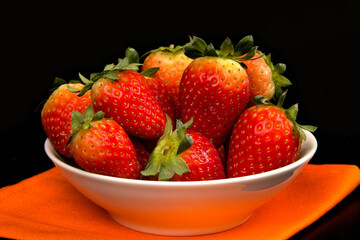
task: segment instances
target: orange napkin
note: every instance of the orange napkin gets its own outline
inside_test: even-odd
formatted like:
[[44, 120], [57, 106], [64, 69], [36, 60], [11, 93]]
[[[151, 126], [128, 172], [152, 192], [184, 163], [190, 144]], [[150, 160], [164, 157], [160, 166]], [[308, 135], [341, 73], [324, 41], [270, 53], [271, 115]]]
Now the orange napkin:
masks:
[[111, 219], [104, 210], [87, 199], [68, 183], [58, 170], [54, 168], [14, 185], [0, 189], [0, 237], [19, 239], [87, 239], [129, 239], [136, 240], [149, 239], [153, 240], [172, 239], [180, 240], [185, 239], [224, 239], [286, 239], [303, 229], [318, 219], [350, 193], [360, 184], [360, 171], [358, 167], [353, 165], [315, 165], [309, 164], [290, 185], [255, 212], [248, 222], [234, 229], [220, 233], [203, 236], [191, 237], [171, 237], [152, 235], [134, 231], [121, 226]]

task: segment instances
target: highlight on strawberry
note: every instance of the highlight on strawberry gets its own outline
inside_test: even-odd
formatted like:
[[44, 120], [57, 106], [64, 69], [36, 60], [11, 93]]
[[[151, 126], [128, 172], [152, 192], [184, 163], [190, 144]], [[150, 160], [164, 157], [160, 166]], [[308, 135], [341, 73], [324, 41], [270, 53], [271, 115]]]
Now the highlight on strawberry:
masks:
[[247, 38], [242, 39], [235, 47], [228, 37], [221, 45], [220, 50], [216, 50], [212, 44], [206, 44], [204, 40], [194, 37], [191, 45], [187, 46], [184, 50], [186, 55], [194, 59], [186, 69], [183, 74], [180, 86], [180, 94], [181, 116], [182, 120], [186, 122], [193, 118], [194, 123], [190, 129], [201, 133], [212, 141], [217, 148], [224, 142], [234, 123], [240, 114], [245, 108], [248, 103], [250, 94], [250, 85], [248, 76], [244, 68], [245, 66], [241, 61], [252, 59], [256, 51], [257, 47], [253, 47]]
[[303, 129], [313, 132], [317, 128], [309, 125], [301, 125], [296, 122], [296, 118], [298, 113], [298, 104], [294, 104], [290, 108], [286, 109], [282, 108], [287, 91], [285, 91], [279, 98], [277, 105], [272, 104], [264, 96], [259, 95], [254, 98], [256, 105], [245, 110], [241, 115], [235, 124], [231, 134], [227, 163], [227, 171], [228, 177], [236, 177], [254, 174], [268, 171], [285, 166], [297, 160], [300, 150], [302, 141], [307, 139]]
[[79, 97], [75, 93], [69, 92], [68, 87], [78, 91], [84, 88], [84, 85], [80, 83], [67, 83], [64, 79], [56, 78], [54, 82], [54, 88], [49, 91], [53, 92], [45, 102], [41, 111], [41, 119], [43, 128], [47, 136], [52, 143], [57, 152], [68, 158], [72, 157], [69, 151], [69, 147], [64, 147], [69, 139], [68, 134], [71, 134], [71, 115], [74, 110], [83, 113], [88, 106], [92, 105], [89, 92]]
[[159, 68], [159, 71], [154, 74], [153, 78], [157, 80], [159, 83], [164, 85], [169, 93], [171, 95], [176, 108], [179, 112], [180, 107], [179, 96], [179, 88], [181, 80], [182, 75], [185, 69], [192, 61], [192, 59], [186, 56], [184, 52], [184, 48], [192, 42], [190, 42], [182, 46], [180, 45], [175, 46], [172, 44], [168, 47], [163, 47], [163, 46], [148, 52], [146, 57], [143, 62], [142, 71], [146, 70], [150, 68]]
[[72, 111], [72, 122], [71, 120], [72, 133], [67, 144], [70, 146], [70, 152], [77, 164], [87, 171], [100, 174], [117, 177], [136, 179], [140, 179], [140, 166], [135, 149], [130, 139], [124, 129], [115, 121], [111, 119], [104, 119], [104, 113], [100, 111], [95, 113], [89, 105], [82, 115], [79, 111]]
[[91, 74], [90, 79], [85, 78], [84, 76], [80, 75], [81, 80], [86, 84], [82, 91], [78, 91], [80, 96], [91, 89], [91, 99], [96, 110], [104, 112], [106, 118], [112, 118], [122, 126], [129, 133], [137, 137], [149, 139], [159, 138], [163, 133], [166, 119], [163, 111], [159, 103], [156, 99], [150, 87], [150, 85], [144, 76], [138, 72], [139, 58], [137, 51], [132, 48], [128, 48], [125, 53], [125, 58], [119, 59], [117, 64], [109, 64], [105, 66], [104, 71], [97, 73]]

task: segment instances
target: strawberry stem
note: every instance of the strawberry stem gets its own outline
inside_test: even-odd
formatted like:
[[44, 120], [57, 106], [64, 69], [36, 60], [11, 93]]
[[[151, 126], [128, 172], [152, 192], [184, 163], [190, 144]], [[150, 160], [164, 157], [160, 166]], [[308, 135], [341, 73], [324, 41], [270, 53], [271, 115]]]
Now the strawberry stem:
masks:
[[192, 138], [186, 134], [186, 129], [192, 124], [192, 120], [184, 124], [179, 120], [177, 122], [177, 127], [175, 131], [172, 131], [172, 122], [169, 116], [165, 115], [167, 120], [164, 132], [162, 136], [159, 140], [157, 145], [153, 151], [150, 156], [149, 161], [144, 171], [140, 172], [144, 176], [158, 176], [158, 180], [163, 181], [168, 181], [173, 177], [175, 173], [181, 175], [189, 171], [187, 164], [178, 156], [192, 146], [193, 142]]
[[67, 136], [69, 136], [69, 140], [67, 142], [65, 146], [65, 148], [69, 145], [71, 141], [73, 136], [78, 133], [81, 129], [88, 129], [92, 127], [91, 122], [97, 121], [102, 119], [104, 118], [104, 114], [101, 110], [95, 113], [91, 106], [88, 106], [85, 110], [83, 115], [81, 112], [77, 111], [73, 111], [71, 117], [71, 125], [72, 133]]
[[208, 44], [202, 39], [194, 36], [191, 40], [189, 44], [184, 48], [184, 52], [186, 56], [193, 59], [201, 57], [208, 56], [227, 58], [231, 59], [240, 63], [242, 61], [249, 60], [253, 58], [257, 50], [257, 46], [253, 46], [253, 36], [247, 36], [240, 40], [238, 44], [235, 47], [229, 38], [226, 38], [221, 45], [219, 50], [215, 49], [212, 43]]

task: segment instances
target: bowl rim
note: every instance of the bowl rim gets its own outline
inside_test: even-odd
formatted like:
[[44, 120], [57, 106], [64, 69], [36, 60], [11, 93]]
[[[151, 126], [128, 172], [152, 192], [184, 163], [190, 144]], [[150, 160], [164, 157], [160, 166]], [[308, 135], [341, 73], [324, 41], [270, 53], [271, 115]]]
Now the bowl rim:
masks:
[[184, 181], [180, 182], [170, 181], [151, 181], [147, 180], [131, 179], [121, 178], [103, 175], [95, 173], [88, 172], [70, 165], [61, 160], [61, 156], [58, 154], [48, 138], [45, 141], [44, 147], [47, 155], [52, 160], [55, 165], [58, 165], [70, 172], [94, 179], [116, 183], [130, 184], [134, 185], [149, 186], [162, 186], [166, 187], [171, 186], [203, 186], [236, 183], [238, 183], [250, 181], [254, 181], [284, 173], [288, 171], [296, 169], [311, 159], [315, 153], [317, 149], [318, 145], [317, 141], [315, 137], [310, 131], [304, 130], [306, 136], [306, 140], [302, 144], [306, 143], [310, 146], [305, 154], [300, 158], [296, 161], [290, 164], [280, 168], [257, 174], [233, 178], [218, 179], [214, 180], [200, 181]]

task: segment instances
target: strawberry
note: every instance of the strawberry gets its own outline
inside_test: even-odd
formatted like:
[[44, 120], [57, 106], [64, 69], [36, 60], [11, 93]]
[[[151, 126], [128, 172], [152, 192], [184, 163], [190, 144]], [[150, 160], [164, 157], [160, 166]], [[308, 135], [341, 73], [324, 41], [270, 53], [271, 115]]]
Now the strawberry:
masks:
[[111, 117], [127, 130], [128, 133], [134, 136], [147, 139], [156, 138], [160, 137], [164, 131], [165, 121], [165, 116], [159, 104], [156, 100], [150, 88], [144, 84], [146, 80], [142, 75], [135, 71], [129, 70], [123, 71], [116, 71], [117, 79], [102, 78], [95, 83], [92, 88], [91, 97], [96, 110], [104, 112], [106, 117]]
[[153, 176], [161, 181], [167, 180], [174, 181], [195, 181], [219, 179], [225, 178], [224, 169], [218, 152], [211, 142], [200, 133], [188, 130], [186, 129], [192, 124], [192, 119], [184, 125], [179, 119], [176, 123], [177, 127], [175, 131], [172, 131], [171, 119], [167, 115], [167, 124], [164, 132], [153, 152], [151, 153], [150, 158], [145, 170], [141, 172], [143, 176]]
[[41, 112], [41, 119], [44, 131], [58, 153], [70, 158], [71, 156], [69, 151], [69, 147], [64, 148], [69, 138], [67, 135], [71, 133], [71, 115], [74, 110], [76, 110], [83, 113], [87, 106], [91, 105], [90, 97], [90, 93], [85, 94], [81, 97], [77, 97], [75, 93], [70, 92], [68, 89], [69, 87], [73, 89], [81, 90], [85, 85], [77, 83], [75, 84], [64, 84], [67, 82], [57, 77], [55, 81], [60, 82], [61, 85], [52, 93], [45, 103]]
[[139, 179], [140, 177], [140, 165], [138, 161], [135, 149], [131, 141], [125, 131], [116, 121], [109, 119], [103, 119], [104, 112], [98, 112], [94, 114], [93, 108], [89, 107], [84, 111], [84, 115], [77, 111], [73, 111], [71, 124], [72, 128], [72, 134], [68, 143], [73, 157], [79, 166], [90, 172], [105, 175], [124, 178]]
[[154, 67], [159, 67], [160, 69], [153, 77], [163, 84], [167, 87], [168, 91], [172, 96], [174, 102], [177, 109], [180, 109], [179, 96], [179, 88], [181, 79], [183, 72], [188, 65], [193, 61], [185, 55], [183, 51], [184, 46], [175, 46], [171, 45], [168, 47], [161, 47], [157, 49], [150, 51], [150, 53], [145, 59], [142, 66], [142, 71]]
[[245, 51], [239, 50], [243, 44], [241, 40], [235, 49], [228, 37], [221, 46], [220, 51], [216, 51], [212, 44], [207, 45], [202, 39], [195, 37], [194, 44], [185, 48], [185, 54], [196, 59], [185, 69], [181, 80], [180, 91], [181, 117], [184, 122], [188, 121], [193, 117], [194, 123], [190, 129], [202, 133], [205, 137], [209, 138], [216, 147], [219, 147], [224, 141], [236, 120], [248, 103], [250, 94], [248, 77], [245, 70], [240, 63], [240, 60], [249, 59], [255, 54], [256, 46], [248, 49], [248, 53], [244, 58], [237, 57]]
[[[275, 67], [271, 61], [271, 53], [265, 56], [259, 51], [254, 54], [254, 59], [243, 61], [243, 63], [247, 66], [246, 71], [249, 78], [250, 84], [250, 99], [253, 99], [255, 96], [260, 95], [264, 96], [268, 100], [272, 99], [274, 96], [278, 97], [282, 92], [281, 88], [291, 85], [291, 82], [285, 77], [280, 74], [285, 73], [286, 65], [282, 63], [276, 64]], [[248, 104], [253, 105], [255, 104], [252, 101]]]
[[143, 144], [137, 139], [133, 137], [130, 137], [131, 141], [132, 142], [136, 152], [138, 161], [139, 161], [141, 171], [142, 170], [144, 170], [149, 159], [150, 155], [150, 154]]
[[303, 139], [307, 138], [302, 129], [313, 131], [317, 128], [310, 126], [302, 126], [295, 122], [298, 110], [298, 105], [296, 104], [285, 110], [282, 106], [286, 93], [285, 91], [279, 98], [279, 102], [276, 106], [272, 104], [262, 96], [258, 96], [253, 100], [259, 104], [245, 110], [238, 119], [232, 131], [230, 141], [227, 163], [227, 177], [237, 177], [264, 172], [279, 168], [289, 164], [297, 160]]
[[218, 148], [217, 148], [220, 158], [225, 169], [227, 159], [227, 155], [226, 157], [227, 153], [225, 147], [225, 145], [223, 144]]
[[[144, 76], [137, 72], [138, 68], [138, 54], [135, 49], [127, 48], [124, 59], [120, 59], [117, 65], [111, 64], [107, 65], [103, 72], [92, 74], [89, 80], [80, 75], [83, 82], [87, 84], [85, 91], [91, 89], [91, 99], [97, 111], [103, 111], [106, 118], [112, 118], [116, 121], [130, 134], [139, 138], [150, 139], [159, 138], [162, 134], [164, 130], [166, 120], [163, 112], [152, 91], [148, 82]], [[80, 97], [84, 91], [79, 93]]]
[[158, 102], [160, 106], [164, 113], [168, 115], [172, 120], [173, 126], [175, 126], [176, 114], [176, 108], [173, 99], [172, 95], [168, 92], [168, 90], [164, 84], [153, 77], [146, 77], [146, 79], [147, 79], [153, 94], [155, 98]]

